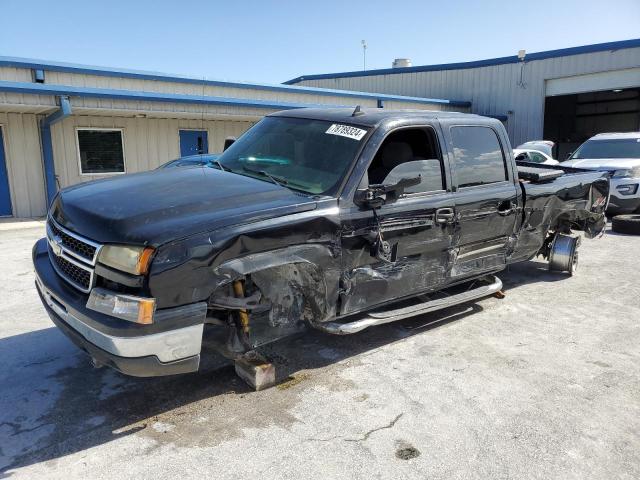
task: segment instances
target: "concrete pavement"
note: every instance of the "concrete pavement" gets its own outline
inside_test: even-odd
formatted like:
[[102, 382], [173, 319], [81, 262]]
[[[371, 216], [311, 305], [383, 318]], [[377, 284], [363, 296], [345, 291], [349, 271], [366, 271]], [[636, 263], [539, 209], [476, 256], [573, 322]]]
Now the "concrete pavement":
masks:
[[199, 374], [155, 379], [131, 379], [106, 369], [94, 370], [86, 357], [52, 326], [37, 298], [30, 259], [31, 245], [44, 233], [42, 225], [0, 231], [0, 362], [0, 478], [217, 478], [254, 478], [313, 479], [350, 478], [483, 479], [494, 478], [585, 479], [640, 479], [640, 237], [610, 234], [599, 240], [583, 240], [577, 277], [547, 273], [545, 262], [522, 263], [501, 274], [508, 295], [502, 300], [491, 298], [400, 323], [373, 328], [353, 336], [335, 337], [315, 332], [273, 346], [266, 351], [288, 379], [268, 391], [252, 392], [236, 377], [232, 367], [210, 360]]

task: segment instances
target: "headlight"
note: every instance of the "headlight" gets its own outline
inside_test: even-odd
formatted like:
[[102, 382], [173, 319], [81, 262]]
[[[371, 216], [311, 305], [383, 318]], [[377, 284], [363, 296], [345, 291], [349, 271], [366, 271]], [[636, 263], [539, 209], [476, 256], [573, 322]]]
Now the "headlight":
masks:
[[144, 247], [117, 245], [106, 245], [101, 248], [98, 260], [101, 263], [112, 268], [132, 274], [136, 275], [147, 274], [154, 249], [150, 247]]
[[615, 170], [612, 176], [612, 178], [620, 178], [629, 177], [631, 172], [631, 170], [629, 169], [622, 169], [620, 170]]
[[612, 178], [621, 178], [630, 177], [634, 178], [636, 177], [640, 177], [640, 167], [632, 167], [634, 168], [616, 170], [613, 175]]
[[136, 323], [147, 325], [153, 323], [156, 304], [154, 298], [144, 298], [131, 295], [120, 294], [104, 289], [96, 287], [91, 292], [88, 300], [86, 306], [90, 309]]

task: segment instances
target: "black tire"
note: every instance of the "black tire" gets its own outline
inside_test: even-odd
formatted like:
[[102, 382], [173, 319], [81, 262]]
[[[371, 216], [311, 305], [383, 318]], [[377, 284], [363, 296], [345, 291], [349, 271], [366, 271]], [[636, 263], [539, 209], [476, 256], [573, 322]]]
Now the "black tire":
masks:
[[630, 234], [640, 235], [640, 214], [629, 214], [627, 215], [620, 215], [613, 217], [612, 222], [612, 230], [617, 233]]

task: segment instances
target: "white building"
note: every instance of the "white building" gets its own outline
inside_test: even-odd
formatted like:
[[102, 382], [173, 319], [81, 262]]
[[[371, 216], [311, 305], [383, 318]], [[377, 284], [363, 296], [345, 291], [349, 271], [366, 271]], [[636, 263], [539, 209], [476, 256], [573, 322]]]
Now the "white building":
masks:
[[[529, 140], [548, 139], [558, 142], [557, 157], [562, 159], [579, 144], [596, 133], [615, 131], [636, 131], [640, 129], [640, 38], [536, 53], [519, 52], [521, 55], [470, 62], [406, 67], [302, 76], [284, 83], [315, 87], [374, 92], [422, 97], [459, 98], [471, 101], [473, 113], [494, 116], [503, 120], [514, 146]], [[400, 59], [399, 65], [407, 65], [408, 59]]]
[[466, 102], [283, 85], [265, 85], [207, 80], [156, 73], [114, 69], [16, 58], [0, 57], [0, 216], [32, 217], [44, 215], [48, 204], [58, 189], [80, 182], [115, 175], [152, 169], [174, 158], [187, 154], [221, 152], [226, 137], [239, 135], [264, 115], [274, 111], [309, 106], [352, 106], [467, 111], [470, 105]]

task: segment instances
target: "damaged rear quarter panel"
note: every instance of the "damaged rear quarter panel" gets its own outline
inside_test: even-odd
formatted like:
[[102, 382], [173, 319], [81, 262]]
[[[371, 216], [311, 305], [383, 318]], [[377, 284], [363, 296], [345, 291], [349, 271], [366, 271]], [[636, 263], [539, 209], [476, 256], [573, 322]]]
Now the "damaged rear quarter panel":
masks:
[[524, 193], [524, 210], [522, 216], [521, 225], [516, 234], [517, 239], [515, 249], [509, 260], [509, 264], [529, 259], [538, 253], [550, 231], [555, 230], [567, 224], [574, 230], [584, 231], [587, 238], [593, 238], [602, 232], [607, 224], [604, 212], [606, 205], [601, 202], [609, 196], [609, 181], [605, 172], [580, 172], [572, 170], [575, 174], [568, 174], [548, 183], [521, 183]]

